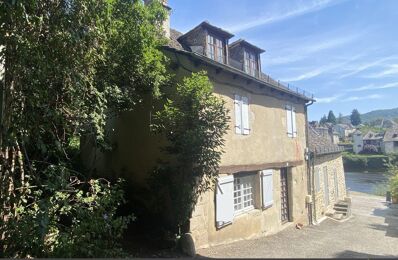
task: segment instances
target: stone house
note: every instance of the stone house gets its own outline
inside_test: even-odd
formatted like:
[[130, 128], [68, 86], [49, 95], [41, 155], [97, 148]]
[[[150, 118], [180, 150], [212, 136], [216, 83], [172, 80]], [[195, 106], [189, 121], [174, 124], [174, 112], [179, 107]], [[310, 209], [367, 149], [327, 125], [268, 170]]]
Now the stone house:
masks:
[[337, 124], [333, 126], [333, 131], [337, 133], [341, 141], [342, 140], [346, 140], [355, 130], [351, 125], [347, 124]]
[[355, 154], [356, 154], [360, 153], [363, 149], [363, 139], [362, 132], [359, 130], [357, 130], [353, 133], [352, 137], [353, 141], [353, 150]]
[[384, 135], [382, 145], [381, 143], [381, 148], [383, 153], [386, 154], [398, 153], [398, 128], [396, 127], [387, 130]]
[[314, 212], [312, 216], [315, 222], [319, 222], [328, 213], [333, 216], [335, 213], [340, 214], [339, 218], [349, 215], [349, 200], [347, 197], [344, 171], [342, 155], [343, 148], [333, 143], [330, 137], [323, 135], [322, 132], [315, 128], [309, 126], [309, 148], [312, 154], [310, 162], [310, 173], [313, 186], [312, 195]]
[[[313, 205], [310, 198], [313, 184], [308, 166], [307, 107], [315, 101], [305, 92], [285, 86], [262, 72], [261, 65], [261, 57], [262, 49], [242, 39], [228, 43], [234, 35], [205, 21], [184, 34], [169, 28], [169, 18], [163, 26], [170, 38], [169, 44], [162, 49], [170, 61], [170, 72], [176, 75], [176, 79], [181, 79], [195, 72], [205, 70], [214, 88], [214, 94], [223, 99], [230, 114], [231, 119], [229, 129], [224, 138], [225, 144], [219, 170], [219, 177], [213, 189], [201, 195], [192, 213], [187, 231], [192, 237], [196, 248], [207, 247], [239, 240], [263, 236], [275, 233], [289, 226], [300, 223], [305, 225], [313, 222]], [[152, 134], [150, 130], [152, 107], [152, 100], [145, 100], [134, 113], [127, 113], [112, 122], [113, 135], [112, 139], [116, 148], [111, 154], [104, 154], [82, 144], [82, 153], [86, 163], [91, 163], [98, 173], [109, 173], [124, 178], [138, 186], [144, 186], [149, 173], [161, 156], [160, 150], [161, 138]], [[345, 188], [341, 184], [339, 196], [343, 196]], [[338, 164], [338, 159], [333, 158]]]

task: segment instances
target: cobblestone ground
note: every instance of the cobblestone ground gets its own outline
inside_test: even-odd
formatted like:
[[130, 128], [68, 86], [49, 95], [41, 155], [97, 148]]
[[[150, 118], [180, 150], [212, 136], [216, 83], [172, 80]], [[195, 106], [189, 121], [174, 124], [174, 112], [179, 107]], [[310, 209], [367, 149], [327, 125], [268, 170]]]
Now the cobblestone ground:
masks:
[[198, 257], [242, 258], [347, 258], [398, 257], [398, 209], [397, 205], [391, 206], [386, 205], [384, 198], [360, 193], [351, 193], [353, 206], [352, 209], [353, 217], [344, 222], [337, 222], [331, 219], [327, 219], [317, 226], [310, 226], [300, 230], [292, 228], [288, 228], [277, 234], [259, 239], [241, 241], [230, 244], [206, 249], [198, 250]]

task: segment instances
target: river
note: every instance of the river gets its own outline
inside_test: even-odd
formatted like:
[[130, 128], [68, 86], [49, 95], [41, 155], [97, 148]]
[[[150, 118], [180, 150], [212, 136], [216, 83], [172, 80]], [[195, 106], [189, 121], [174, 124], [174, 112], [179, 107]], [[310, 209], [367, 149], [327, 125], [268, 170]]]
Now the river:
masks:
[[346, 186], [348, 190], [353, 191], [372, 194], [384, 196], [387, 189], [388, 177], [386, 173], [373, 173], [351, 172], [345, 172]]

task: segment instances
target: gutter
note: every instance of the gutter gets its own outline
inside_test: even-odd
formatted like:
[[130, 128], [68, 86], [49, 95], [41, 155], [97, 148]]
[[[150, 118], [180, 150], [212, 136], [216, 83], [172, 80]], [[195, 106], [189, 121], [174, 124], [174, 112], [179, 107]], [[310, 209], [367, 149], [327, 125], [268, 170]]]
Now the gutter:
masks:
[[310, 225], [314, 225], [314, 216], [316, 220], [315, 200], [314, 183], [314, 174], [310, 174], [314, 172], [314, 159], [315, 153], [309, 151], [309, 133], [308, 112], [308, 107], [312, 105], [315, 101], [316, 100], [310, 100], [310, 102], [304, 106], [305, 110], [305, 121], [306, 143], [306, 147], [307, 166], [307, 194], [311, 196], [312, 196], [312, 203], [307, 203], [308, 207], [308, 213], [309, 223]]

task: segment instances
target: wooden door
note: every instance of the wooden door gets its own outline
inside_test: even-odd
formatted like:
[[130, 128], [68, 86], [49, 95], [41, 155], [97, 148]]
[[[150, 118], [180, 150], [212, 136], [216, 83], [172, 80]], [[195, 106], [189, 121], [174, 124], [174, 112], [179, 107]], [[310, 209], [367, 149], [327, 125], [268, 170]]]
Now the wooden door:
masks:
[[288, 184], [287, 175], [288, 171], [287, 168], [282, 168], [281, 171], [281, 219], [282, 223], [285, 223], [289, 221], [289, 203]]
[[337, 172], [335, 168], [334, 170], [334, 179], [335, 195], [335, 201], [337, 201], [339, 197], [339, 192], [338, 181]]

